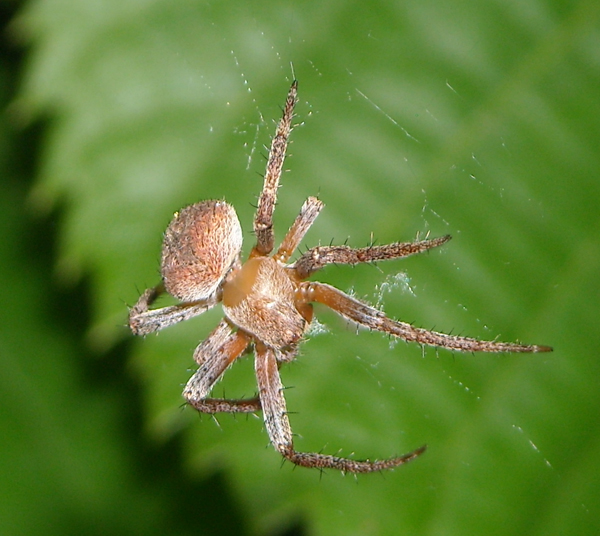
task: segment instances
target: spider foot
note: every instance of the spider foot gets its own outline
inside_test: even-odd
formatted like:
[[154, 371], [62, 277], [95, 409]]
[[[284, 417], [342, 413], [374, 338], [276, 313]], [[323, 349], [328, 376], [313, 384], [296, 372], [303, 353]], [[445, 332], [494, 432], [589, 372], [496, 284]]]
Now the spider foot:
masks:
[[311, 468], [317, 468], [321, 470], [328, 469], [335, 469], [345, 473], [369, 473], [392, 469], [409, 462], [416, 458], [425, 452], [427, 446], [425, 445], [402, 456], [390, 458], [382, 460], [354, 460], [335, 456], [316, 453], [307, 453], [297, 452], [292, 449], [283, 450], [282, 453], [285, 458], [296, 465]]

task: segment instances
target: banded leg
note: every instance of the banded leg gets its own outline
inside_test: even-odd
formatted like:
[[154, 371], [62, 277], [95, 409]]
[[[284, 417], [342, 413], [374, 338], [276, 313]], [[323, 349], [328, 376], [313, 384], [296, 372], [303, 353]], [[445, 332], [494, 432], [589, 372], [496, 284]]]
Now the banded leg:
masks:
[[330, 468], [350, 473], [367, 473], [395, 468], [412, 460], [417, 457], [425, 451], [425, 446], [405, 455], [382, 460], [355, 460], [317, 453], [306, 453], [296, 452], [293, 447], [292, 433], [289, 421], [279, 373], [275, 351], [257, 343], [255, 367], [265, 425], [272, 444], [286, 459], [297, 465], [312, 468], [326, 469]]
[[250, 343], [250, 337], [244, 331], [238, 331], [234, 333], [228, 323], [224, 319], [203, 342], [199, 344], [194, 353], [194, 358], [200, 367], [188, 382], [183, 392], [183, 396], [190, 405], [200, 412], [212, 414], [221, 412], [236, 413], [252, 413], [261, 410], [259, 398], [234, 400], [206, 398], [214, 386], [220, 379], [226, 370], [242, 353]]
[[294, 81], [289, 90], [281, 119], [278, 124], [276, 133], [272, 140], [264, 180], [263, 189], [260, 196], [254, 223], [254, 231], [257, 237], [257, 243], [250, 256], [267, 255], [272, 251], [274, 242], [273, 223], [272, 219], [277, 197], [277, 192], [285, 158], [294, 110], [297, 100], [297, 81]]
[[301, 287], [301, 292], [307, 301], [321, 303], [329, 307], [344, 317], [365, 327], [389, 334], [409, 342], [416, 342], [420, 344], [439, 347], [466, 352], [484, 352], [495, 353], [508, 352], [531, 353], [552, 351], [552, 347], [544, 346], [479, 340], [474, 338], [450, 335], [415, 327], [407, 323], [390, 319], [384, 313], [349, 296], [338, 289], [326, 284], [314, 282], [304, 282]]
[[352, 265], [379, 261], [396, 259], [420, 253], [442, 245], [451, 239], [450, 234], [433, 239], [410, 242], [395, 243], [384, 245], [361, 248], [353, 248], [344, 245], [336, 246], [318, 246], [310, 249], [297, 260], [293, 266], [299, 278], [306, 279], [328, 264], [347, 264]]
[[196, 302], [189, 302], [161, 308], [157, 309], [148, 309], [159, 296], [165, 292], [163, 284], [161, 284], [156, 287], [148, 289], [141, 295], [137, 302], [129, 311], [129, 326], [134, 335], [146, 335], [153, 332], [161, 330], [174, 324], [191, 318], [200, 315], [213, 307], [217, 302], [216, 296], [211, 296], [209, 299]]

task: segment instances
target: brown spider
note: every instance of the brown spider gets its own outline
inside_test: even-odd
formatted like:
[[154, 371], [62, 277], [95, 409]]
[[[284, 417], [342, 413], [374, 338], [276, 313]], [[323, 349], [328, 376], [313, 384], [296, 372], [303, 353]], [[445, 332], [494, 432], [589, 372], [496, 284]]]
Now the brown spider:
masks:
[[[241, 264], [242, 231], [234, 208], [224, 201], [210, 200], [191, 205], [175, 214], [165, 233], [161, 265], [162, 284], [145, 291], [129, 314], [129, 326], [135, 335], [145, 335], [201, 314], [221, 302], [225, 317], [208, 337], [196, 347], [193, 357], [200, 367], [188, 382], [183, 392], [186, 401], [198, 411], [210, 414], [221, 412], [248, 413], [263, 411], [264, 422], [272, 444], [284, 458], [299, 466], [336, 469], [343, 472], [364, 473], [394, 468], [416, 458], [425, 451], [425, 445], [400, 457], [371, 461], [361, 461], [317, 453], [303, 453], [295, 451], [279, 370], [282, 363], [291, 361], [296, 357], [299, 345], [313, 318], [312, 302], [324, 304], [355, 324], [420, 344], [468, 352], [551, 352], [551, 347], [480, 340], [434, 332], [390, 319], [382, 312], [327, 284], [305, 280], [328, 264], [354, 264], [401, 258], [428, 250], [446, 243], [451, 236], [355, 249], [347, 246], [318, 246], [310, 249], [295, 262], [287, 262], [324, 206], [318, 198], [309, 197], [274, 255], [269, 256], [274, 247], [273, 214], [297, 97], [297, 82], [293, 81], [289, 91], [282, 116], [271, 144], [263, 185], [254, 222], [256, 243], [245, 263]], [[232, 400], [207, 398], [213, 387], [230, 365], [250, 346], [254, 347], [258, 396], [251, 399]], [[165, 291], [180, 300], [181, 304], [155, 309], [148, 308]]]

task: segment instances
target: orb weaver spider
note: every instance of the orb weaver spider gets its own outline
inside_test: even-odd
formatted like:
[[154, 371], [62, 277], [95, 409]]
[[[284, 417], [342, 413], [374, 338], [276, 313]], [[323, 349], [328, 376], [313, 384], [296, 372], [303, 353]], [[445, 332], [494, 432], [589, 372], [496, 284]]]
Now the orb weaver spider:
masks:
[[[439, 333], [388, 318], [383, 312], [356, 299], [330, 285], [306, 280], [328, 264], [349, 265], [396, 259], [423, 252], [445, 244], [450, 236], [358, 248], [343, 245], [317, 246], [306, 251], [294, 262], [288, 262], [325, 204], [315, 197], [309, 197], [275, 253], [271, 257], [274, 247], [273, 215], [297, 98], [297, 80], [291, 86], [270, 148], [264, 181], [254, 220], [255, 245], [245, 263], [241, 263], [242, 230], [234, 208], [223, 200], [204, 201], [186, 207], [176, 213], [166, 230], [162, 247], [161, 266], [162, 284], [145, 291], [129, 312], [129, 326], [134, 335], [145, 335], [199, 315], [221, 302], [225, 316], [208, 337], [196, 347], [193, 357], [199, 367], [182, 392], [188, 404], [201, 413], [254, 413], [262, 410], [265, 426], [272, 444], [283, 457], [296, 465], [322, 469], [330, 468], [351, 473], [366, 473], [394, 468], [414, 459], [425, 451], [425, 445], [405, 455], [381, 460], [355, 460], [326, 454], [297, 452], [294, 446], [279, 369], [282, 364], [294, 360], [300, 344], [313, 318], [313, 303], [323, 304], [345, 318], [361, 326], [410, 342], [465, 352], [548, 352], [551, 347], [491, 341]], [[229, 366], [243, 353], [253, 347], [258, 394], [256, 398], [234, 400], [209, 398], [210, 392]], [[165, 292], [180, 300], [179, 304], [156, 309], [149, 308], [159, 295]]]

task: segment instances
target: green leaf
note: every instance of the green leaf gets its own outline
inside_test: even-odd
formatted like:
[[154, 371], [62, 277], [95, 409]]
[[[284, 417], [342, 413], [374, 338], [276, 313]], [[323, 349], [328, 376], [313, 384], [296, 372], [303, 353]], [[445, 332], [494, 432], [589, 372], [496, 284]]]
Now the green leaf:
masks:
[[[59, 273], [68, 281], [90, 272], [94, 286], [94, 323], [89, 340], [100, 349], [125, 338], [126, 303], [134, 303], [142, 289], [157, 282], [161, 234], [176, 209], [199, 200], [224, 197], [237, 208], [246, 235], [245, 252], [252, 245], [252, 206], [260, 189], [264, 154], [294, 70], [301, 86], [298, 118], [276, 213], [277, 236], [281, 238], [307, 196], [318, 194], [327, 206], [305, 241], [305, 245], [346, 241], [353, 245], [411, 239], [415, 233], [452, 234], [454, 239], [440, 251], [378, 267], [328, 268], [321, 279], [376, 302], [378, 286], [402, 271], [409, 286], [383, 295], [388, 314], [427, 327], [482, 337], [554, 345], [554, 354], [527, 356], [462, 355], [391, 344], [378, 334], [356, 332], [327, 311], [317, 311], [329, 332], [310, 338], [296, 363], [281, 369], [287, 396], [297, 448], [379, 459], [430, 444], [424, 457], [390, 474], [351, 478], [282, 466], [258, 419], [219, 417], [220, 427], [181, 408], [180, 387], [190, 375], [192, 349], [218, 321], [219, 311], [138, 342], [131, 362], [146, 386], [148, 430], [163, 439], [185, 427], [190, 471], [227, 470], [256, 532], [283, 526], [301, 515], [314, 534], [596, 534], [599, 520], [597, 407], [599, 403], [596, 320], [600, 269], [598, 151], [600, 6], [596, 1], [493, 3], [467, 1], [383, 3], [311, 2], [276, 4], [270, 2], [176, 3], [157, 0], [152, 2], [31, 2], [16, 27], [30, 38], [32, 51], [19, 103], [22, 114], [53, 116], [34, 199], [41, 205], [65, 199], [69, 206], [61, 229]], [[221, 387], [232, 397], [255, 393], [250, 357], [231, 369]]]

